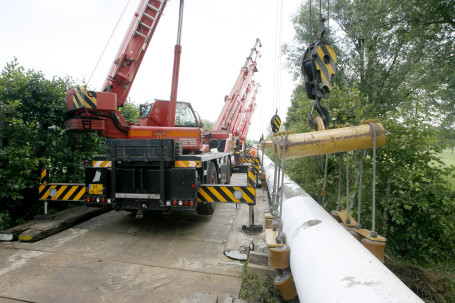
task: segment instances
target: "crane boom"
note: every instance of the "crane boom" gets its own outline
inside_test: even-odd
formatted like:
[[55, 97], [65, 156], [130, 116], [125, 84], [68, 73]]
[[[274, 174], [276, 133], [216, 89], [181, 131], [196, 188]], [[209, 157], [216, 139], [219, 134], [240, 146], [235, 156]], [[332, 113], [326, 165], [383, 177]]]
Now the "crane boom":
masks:
[[234, 85], [230, 93], [226, 98], [223, 108], [218, 118], [213, 127], [213, 131], [225, 131], [233, 133], [236, 119], [238, 118], [244, 105], [248, 88], [251, 83], [253, 75], [257, 70], [257, 60], [260, 56], [259, 47], [262, 47], [260, 40], [257, 38], [255, 44], [246, 60]]
[[238, 127], [238, 135], [241, 142], [243, 142], [246, 140], [249, 128], [249, 127], [251, 123], [250, 121], [255, 109], [256, 105], [256, 96], [258, 92], [260, 85], [259, 83], [254, 83], [253, 88], [253, 93], [250, 101], [243, 113], [243, 118]]
[[121, 45], [105, 81], [102, 87], [102, 91], [107, 92], [114, 92], [117, 96], [117, 106], [123, 106], [126, 100], [147, 49], [166, 5], [167, 0], [142, 0], [139, 5], [136, 11]]

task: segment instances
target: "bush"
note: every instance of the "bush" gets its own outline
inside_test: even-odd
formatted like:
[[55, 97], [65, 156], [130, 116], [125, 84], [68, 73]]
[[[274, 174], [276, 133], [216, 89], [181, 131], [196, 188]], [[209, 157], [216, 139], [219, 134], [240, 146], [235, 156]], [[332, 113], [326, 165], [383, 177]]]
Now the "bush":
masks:
[[26, 70], [15, 61], [7, 63], [0, 76], [0, 214], [2, 214], [2, 230], [24, 219], [28, 219], [42, 211], [42, 204], [38, 202], [38, 187], [42, 167], [48, 167], [54, 182], [74, 182], [83, 180], [83, 173], [82, 160], [90, 158], [94, 153], [103, 152], [103, 139], [93, 134], [82, 134], [66, 133], [65, 128], [65, 108], [64, 99], [66, 91], [71, 85], [71, 79], [54, 77], [51, 81], [41, 73], [33, 70]]

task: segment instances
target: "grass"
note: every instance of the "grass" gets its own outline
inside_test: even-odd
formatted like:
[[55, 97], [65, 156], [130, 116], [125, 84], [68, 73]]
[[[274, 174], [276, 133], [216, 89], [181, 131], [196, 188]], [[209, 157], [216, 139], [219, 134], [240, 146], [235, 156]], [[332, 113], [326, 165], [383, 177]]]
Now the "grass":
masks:
[[[455, 149], [452, 154], [452, 149], [447, 148], [443, 150], [441, 154], [439, 154], [440, 159], [444, 162], [447, 167], [454, 166], [455, 166]], [[447, 181], [455, 187], [455, 176], [453, 173], [452, 176], [448, 176], [448, 177]]]
[[248, 264], [246, 261], [242, 273], [242, 284], [240, 292], [240, 298], [250, 303], [282, 303], [280, 302], [299, 303], [298, 297], [288, 301], [285, 301], [281, 294], [279, 290], [274, 284], [273, 278], [268, 275], [258, 275], [249, 273], [247, 268]]
[[414, 264], [412, 264], [407, 261], [392, 258], [391, 256], [386, 256], [386, 260], [385, 265], [414, 292], [427, 303], [453, 303], [455, 296], [455, 263], [446, 264], [435, 267], [424, 267]]

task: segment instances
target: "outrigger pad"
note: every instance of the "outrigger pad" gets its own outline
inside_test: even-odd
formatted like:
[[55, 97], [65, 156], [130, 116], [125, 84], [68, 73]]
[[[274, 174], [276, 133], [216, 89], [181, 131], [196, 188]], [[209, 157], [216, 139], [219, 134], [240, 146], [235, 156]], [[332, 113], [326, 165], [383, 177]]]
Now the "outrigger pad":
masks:
[[244, 225], [243, 224], [241, 232], [245, 234], [258, 234], [262, 233], [263, 229], [263, 226], [261, 225], [252, 225], [248, 226]]
[[52, 221], [56, 219], [56, 216], [54, 215], [47, 214], [47, 215], [45, 214], [43, 215], [38, 215], [34, 216], [34, 220], [41, 222], [48, 222]]

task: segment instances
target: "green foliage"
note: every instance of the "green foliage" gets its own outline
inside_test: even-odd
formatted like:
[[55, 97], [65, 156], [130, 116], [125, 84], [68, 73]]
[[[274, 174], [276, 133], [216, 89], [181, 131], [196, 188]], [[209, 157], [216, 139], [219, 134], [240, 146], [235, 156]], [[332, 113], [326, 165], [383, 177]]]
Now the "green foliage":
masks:
[[[455, 192], [446, 179], [454, 171], [446, 166], [433, 165], [442, 162], [439, 158], [438, 129], [421, 118], [415, 118], [407, 112], [401, 112], [379, 117], [387, 132], [387, 144], [377, 151], [376, 217], [376, 230], [388, 237], [388, 252], [421, 262], [436, 263], [450, 259], [455, 255], [452, 243], [455, 236], [455, 228], [453, 219], [455, 215]], [[371, 105], [366, 104], [366, 99], [355, 86], [351, 89], [335, 86], [331, 95], [330, 104], [332, 117], [331, 128], [348, 123], [357, 126], [362, 119], [371, 118]], [[325, 156], [289, 160], [287, 164], [287, 174], [317, 200], [322, 201], [322, 194], [325, 160]], [[294, 107], [289, 110], [286, 127], [297, 132], [310, 132], [305, 113], [311, 109], [311, 101], [305, 100], [300, 88], [295, 89], [292, 103]], [[367, 228], [371, 227], [372, 154], [370, 150], [367, 154], [364, 164], [362, 188], [362, 225]], [[338, 200], [338, 178], [340, 157], [336, 155], [329, 155], [328, 168], [328, 185], [325, 207], [330, 210], [335, 208]], [[357, 194], [359, 186], [356, 182], [361, 152], [350, 152], [350, 194]], [[346, 207], [345, 155], [343, 155], [341, 185], [342, 206]], [[351, 201], [351, 206], [357, 206], [357, 200]]]
[[67, 88], [71, 86], [71, 79], [54, 77], [51, 81], [40, 72], [32, 70], [26, 70], [15, 61], [6, 64], [2, 71], [0, 79], [0, 212], [4, 228], [22, 218], [27, 219], [36, 214], [42, 209], [42, 205], [38, 201], [38, 188], [41, 168], [48, 167], [53, 182], [81, 182], [83, 174], [82, 160], [89, 158], [96, 152], [103, 151], [103, 139], [98, 137], [94, 134], [82, 134], [66, 133], [65, 128], [65, 109], [64, 98]]
[[[453, 37], [455, 30], [455, 22], [453, 18], [455, 11], [455, 6], [448, 1], [435, 1], [413, 0], [404, 2], [383, 0], [364, 1], [336, 0], [330, 2], [330, 18], [325, 37], [337, 53], [338, 59], [336, 81], [340, 86], [352, 86], [356, 83], [363, 95], [367, 96], [367, 103], [372, 104], [375, 113], [382, 114], [398, 109], [407, 109], [411, 104], [417, 111], [438, 112], [438, 121], [453, 128], [455, 120], [454, 104], [455, 78], [451, 76], [455, 58], [453, 51], [455, 44]], [[295, 43], [282, 47], [288, 59], [288, 66], [294, 73], [299, 74], [302, 55], [305, 49], [315, 41], [320, 10], [314, 6], [310, 17], [308, 0], [293, 19], [295, 31]], [[328, 1], [322, 1], [322, 16], [328, 17]], [[312, 24], [310, 32], [309, 23], [310, 18]]]
[[126, 121], [130, 121], [131, 122], [136, 123], [138, 120], [140, 109], [140, 107], [133, 102], [129, 97], [124, 104], [124, 106], [119, 108], [119, 111]]
[[274, 285], [274, 281], [270, 275], [259, 275], [248, 273], [248, 268], [247, 270], [248, 263], [245, 263], [242, 273], [242, 285], [240, 291], [240, 298], [248, 302], [255, 303], [262, 303], [299, 302], [298, 298], [296, 298], [286, 301], [281, 294], [279, 289]]
[[[454, 257], [455, 253], [452, 243], [455, 233], [455, 227], [453, 219], [455, 215], [455, 193], [453, 189], [447, 182], [447, 177], [450, 173], [450, 169], [445, 167], [435, 167], [432, 163], [441, 161], [438, 156], [439, 148], [435, 139], [435, 128], [418, 120], [405, 120], [401, 122], [389, 116], [383, 123], [389, 134], [387, 143], [379, 155], [379, 160], [383, 168], [378, 171], [379, 180], [385, 180], [389, 178], [391, 191], [387, 204], [383, 201], [388, 221], [387, 230], [390, 234], [389, 241], [389, 246], [393, 252], [402, 256], [430, 263], [444, 261]], [[382, 182], [380, 189], [385, 190], [387, 185]]]
[[[329, 109], [332, 117], [330, 128], [347, 123], [358, 125], [361, 120], [367, 118], [377, 118], [387, 131], [387, 144], [377, 152], [376, 217], [376, 230], [388, 237], [388, 253], [424, 263], [437, 263], [449, 260], [455, 256], [453, 241], [455, 234], [455, 189], [447, 181], [453, 169], [443, 165], [438, 157], [442, 144], [449, 144], [453, 139], [454, 105], [455, 85], [450, 66], [455, 64], [453, 33], [455, 29], [454, 13], [455, 7], [448, 1], [434, 1], [412, 0], [406, 2], [381, 0], [367, 1], [336, 0], [331, 2], [329, 35], [326, 39], [336, 51], [338, 59], [336, 82], [329, 101], [323, 100], [324, 106]], [[305, 2], [294, 19], [295, 43], [284, 47], [290, 69], [298, 73], [303, 52], [316, 38], [319, 11], [313, 7], [313, 13], [309, 17], [309, 3]], [[310, 195], [321, 202], [325, 161], [325, 156], [289, 161], [288, 172], [295, 181], [301, 184]], [[295, 89], [285, 128], [299, 132], [311, 131], [307, 124], [307, 116], [311, 111], [313, 101], [307, 100], [303, 84]], [[346, 206], [345, 160], [338, 156], [328, 155], [328, 184], [325, 207], [332, 210], [338, 202], [338, 182], [339, 164], [342, 160], [341, 195], [342, 204]], [[372, 151], [365, 158], [362, 189], [362, 223], [364, 227], [371, 228]], [[360, 152], [350, 152], [350, 166], [351, 202], [352, 207], [357, 203], [356, 195], [360, 184], [356, 184]], [[322, 2], [322, 15], [327, 16], [327, 1]], [[312, 21], [311, 32], [308, 25]]]
[[452, 188], [455, 188], [455, 155], [453, 146], [449, 148], [442, 150], [441, 154], [438, 155], [441, 160], [445, 165], [440, 164], [434, 164], [440, 167], [447, 167], [452, 170], [452, 174], [448, 175], [446, 179], [449, 184], [451, 184]]
[[203, 127], [202, 129], [205, 131], [209, 131], [214, 129], [213, 128], [214, 123], [208, 120], [202, 119]]
[[5, 212], [0, 212], [0, 231], [3, 230], [5, 230], [11, 226], [11, 219], [8, 211], [3, 211]]

